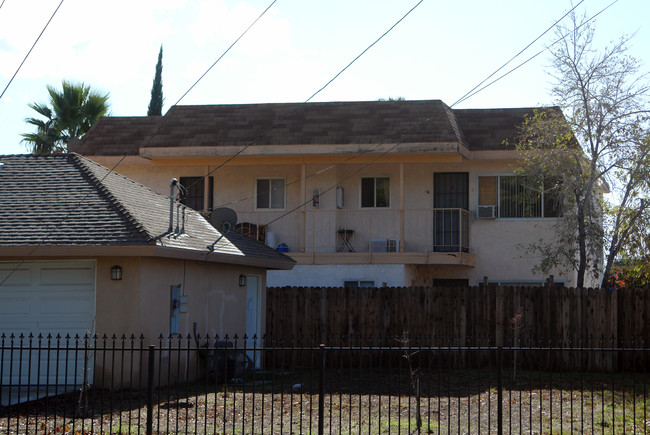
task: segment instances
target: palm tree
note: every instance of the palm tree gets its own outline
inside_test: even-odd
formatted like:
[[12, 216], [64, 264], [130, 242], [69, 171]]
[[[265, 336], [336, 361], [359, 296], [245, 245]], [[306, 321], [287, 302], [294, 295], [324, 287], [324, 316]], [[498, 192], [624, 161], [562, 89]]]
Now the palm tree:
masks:
[[27, 144], [31, 148], [31, 152], [37, 154], [46, 154], [60, 152], [62, 151], [60, 144], [60, 134], [55, 126], [52, 111], [49, 107], [44, 104], [33, 103], [28, 106], [46, 118], [46, 122], [38, 118], [26, 118], [26, 122], [36, 127], [36, 132], [32, 133], [22, 134], [23, 138], [22, 142]]
[[89, 86], [82, 83], [73, 83], [63, 80], [61, 91], [48, 84], [47, 89], [50, 97], [49, 104], [33, 103], [28, 106], [47, 119], [44, 121], [38, 118], [27, 118], [26, 123], [36, 126], [36, 132], [24, 134], [22, 142], [26, 144], [32, 153], [50, 153], [65, 152], [69, 141], [74, 138], [79, 138], [85, 134], [96, 120], [107, 113], [109, 108], [108, 100], [109, 94], [104, 95], [91, 90]]

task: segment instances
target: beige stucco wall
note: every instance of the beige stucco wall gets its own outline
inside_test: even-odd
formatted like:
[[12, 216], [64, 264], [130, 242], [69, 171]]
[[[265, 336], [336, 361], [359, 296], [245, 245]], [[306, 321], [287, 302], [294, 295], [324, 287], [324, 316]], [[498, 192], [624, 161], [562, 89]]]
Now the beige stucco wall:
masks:
[[[195, 353], [169, 351], [170, 342], [172, 349], [177, 348], [180, 337], [183, 348], [188, 344], [187, 337], [193, 337], [195, 322], [197, 326], [196, 332], [204, 340], [207, 333], [213, 340], [217, 334], [221, 339], [227, 334], [231, 339], [235, 334], [242, 338], [246, 331], [246, 307], [247, 287], [239, 287], [239, 274], [258, 278], [259, 293], [261, 297], [259, 301], [258, 321], [260, 333], [264, 334], [266, 317], [266, 295], [265, 270], [260, 268], [154, 257], [105, 257], [97, 259], [96, 304], [96, 331], [101, 336], [105, 334], [109, 337], [107, 345], [111, 347], [113, 333], [118, 337], [117, 346], [121, 346], [120, 336], [145, 336], [144, 348], [153, 343], [160, 352], [161, 361], [156, 360], [156, 370], [160, 369], [165, 376], [170, 373], [172, 382], [181, 381], [195, 373], [199, 365]], [[95, 385], [116, 388], [129, 385], [129, 377], [122, 379], [122, 355], [97, 352], [95, 363]], [[172, 285], [181, 285], [181, 295], [187, 296], [187, 311], [179, 314], [180, 333], [169, 340], [171, 304], [171, 289]], [[126, 373], [132, 372], [137, 380], [140, 373], [140, 352], [125, 354], [124, 364]], [[123, 279], [119, 281], [110, 281], [110, 268], [116, 264], [123, 267]], [[135, 343], [138, 348], [141, 343], [137, 338]], [[130, 340], [126, 340], [126, 347], [130, 347]], [[146, 367], [142, 373], [146, 377]], [[157, 383], [158, 376], [157, 371], [155, 377]], [[193, 339], [190, 344], [195, 347]]]
[[[171, 285], [181, 285], [181, 294], [188, 297], [187, 312], [180, 313], [180, 336], [193, 334], [195, 321], [198, 335], [244, 334], [246, 327], [246, 287], [239, 287], [239, 274], [258, 277], [261, 294], [260, 306], [265, 306], [265, 270], [259, 268], [164, 258], [141, 257], [97, 258], [96, 330], [99, 334], [120, 335], [143, 334], [151, 344], [156, 344], [159, 335], [168, 336], [170, 329]], [[123, 281], [110, 281], [110, 269], [115, 263], [123, 267]], [[265, 313], [261, 310], [260, 324], [263, 332]]]
[[[401, 239], [403, 250], [418, 252], [425, 250], [432, 236], [432, 224], [429, 210], [433, 207], [433, 173], [438, 172], [469, 172], [469, 209], [473, 214], [470, 225], [470, 248], [476, 258], [475, 267], [423, 266], [427, 271], [426, 276], [436, 276], [442, 278], [466, 278], [473, 284], [482, 280], [484, 276], [500, 281], [544, 280], [544, 276], [531, 273], [539, 259], [525, 252], [526, 246], [541, 239], [553, 239], [553, 219], [522, 220], [518, 219], [476, 219], [478, 175], [512, 174], [516, 163], [497, 154], [483, 156], [479, 159], [454, 162], [425, 162], [393, 163], [359, 163], [354, 159], [338, 165], [334, 160], [330, 163], [280, 164], [244, 164], [242, 160], [238, 164], [227, 165], [214, 172], [214, 206], [229, 206], [237, 212], [241, 221], [263, 224], [274, 221], [266, 230], [274, 233], [275, 243], [288, 243], [291, 252], [334, 252], [341, 242], [336, 233], [339, 228], [355, 228], [354, 241], [357, 252], [367, 250], [371, 238], [379, 237]], [[167, 195], [170, 177], [204, 175], [215, 166], [172, 166], [164, 166], [120, 166], [118, 171], [149, 186]], [[259, 211], [254, 208], [255, 178], [282, 177], [287, 181], [287, 203], [285, 209], [274, 211]], [[360, 177], [387, 177], [391, 178], [391, 208], [378, 210], [360, 208]], [[314, 208], [309, 201], [304, 209], [282, 216], [310, 199], [313, 188], [321, 189], [320, 207]], [[557, 269], [550, 272], [570, 286], [575, 283], [575, 272]], [[344, 208], [336, 209], [336, 190], [324, 191], [338, 183], [344, 190]], [[407, 265], [405, 286], [423, 273], [416, 274]], [[402, 203], [405, 211], [401, 225], [400, 207]], [[403, 175], [404, 187], [399, 185]]]

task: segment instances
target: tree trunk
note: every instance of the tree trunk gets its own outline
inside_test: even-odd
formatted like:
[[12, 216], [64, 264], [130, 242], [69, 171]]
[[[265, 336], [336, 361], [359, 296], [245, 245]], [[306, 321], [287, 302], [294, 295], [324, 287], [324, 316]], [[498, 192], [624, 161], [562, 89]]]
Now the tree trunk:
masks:
[[584, 205], [579, 204], [577, 216], [578, 234], [579, 262], [577, 272], [577, 276], [576, 287], [580, 288], [584, 288], [584, 281], [587, 265], [587, 250], [586, 231], [584, 217]]

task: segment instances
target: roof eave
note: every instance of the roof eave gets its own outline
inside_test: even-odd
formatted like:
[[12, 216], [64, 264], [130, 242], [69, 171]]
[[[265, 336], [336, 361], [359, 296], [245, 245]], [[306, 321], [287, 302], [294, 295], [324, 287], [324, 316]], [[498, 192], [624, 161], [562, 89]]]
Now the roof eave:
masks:
[[281, 255], [286, 258], [266, 258], [219, 253], [211, 253], [206, 250], [198, 250], [169, 247], [132, 245], [89, 246], [33, 245], [22, 245], [20, 246], [1, 246], [0, 251], [0, 258], [11, 258], [11, 259], [32, 257], [37, 258], [51, 257], [64, 258], [95, 257], [153, 257], [178, 259], [257, 267], [271, 269], [290, 270], [297, 263], [289, 257], [278, 253], [277, 257]]

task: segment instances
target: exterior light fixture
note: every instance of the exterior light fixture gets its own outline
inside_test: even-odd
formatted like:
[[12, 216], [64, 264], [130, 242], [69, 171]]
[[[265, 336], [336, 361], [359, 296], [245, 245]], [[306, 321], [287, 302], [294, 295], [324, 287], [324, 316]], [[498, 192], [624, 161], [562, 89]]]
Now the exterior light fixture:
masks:
[[111, 268], [111, 280], [122, 280], [122, 267], [116, 265]]
[[241, 274], [239, 277], [239, 286], [241, 287], [246, 286], [247, 280], [245, 275]]

